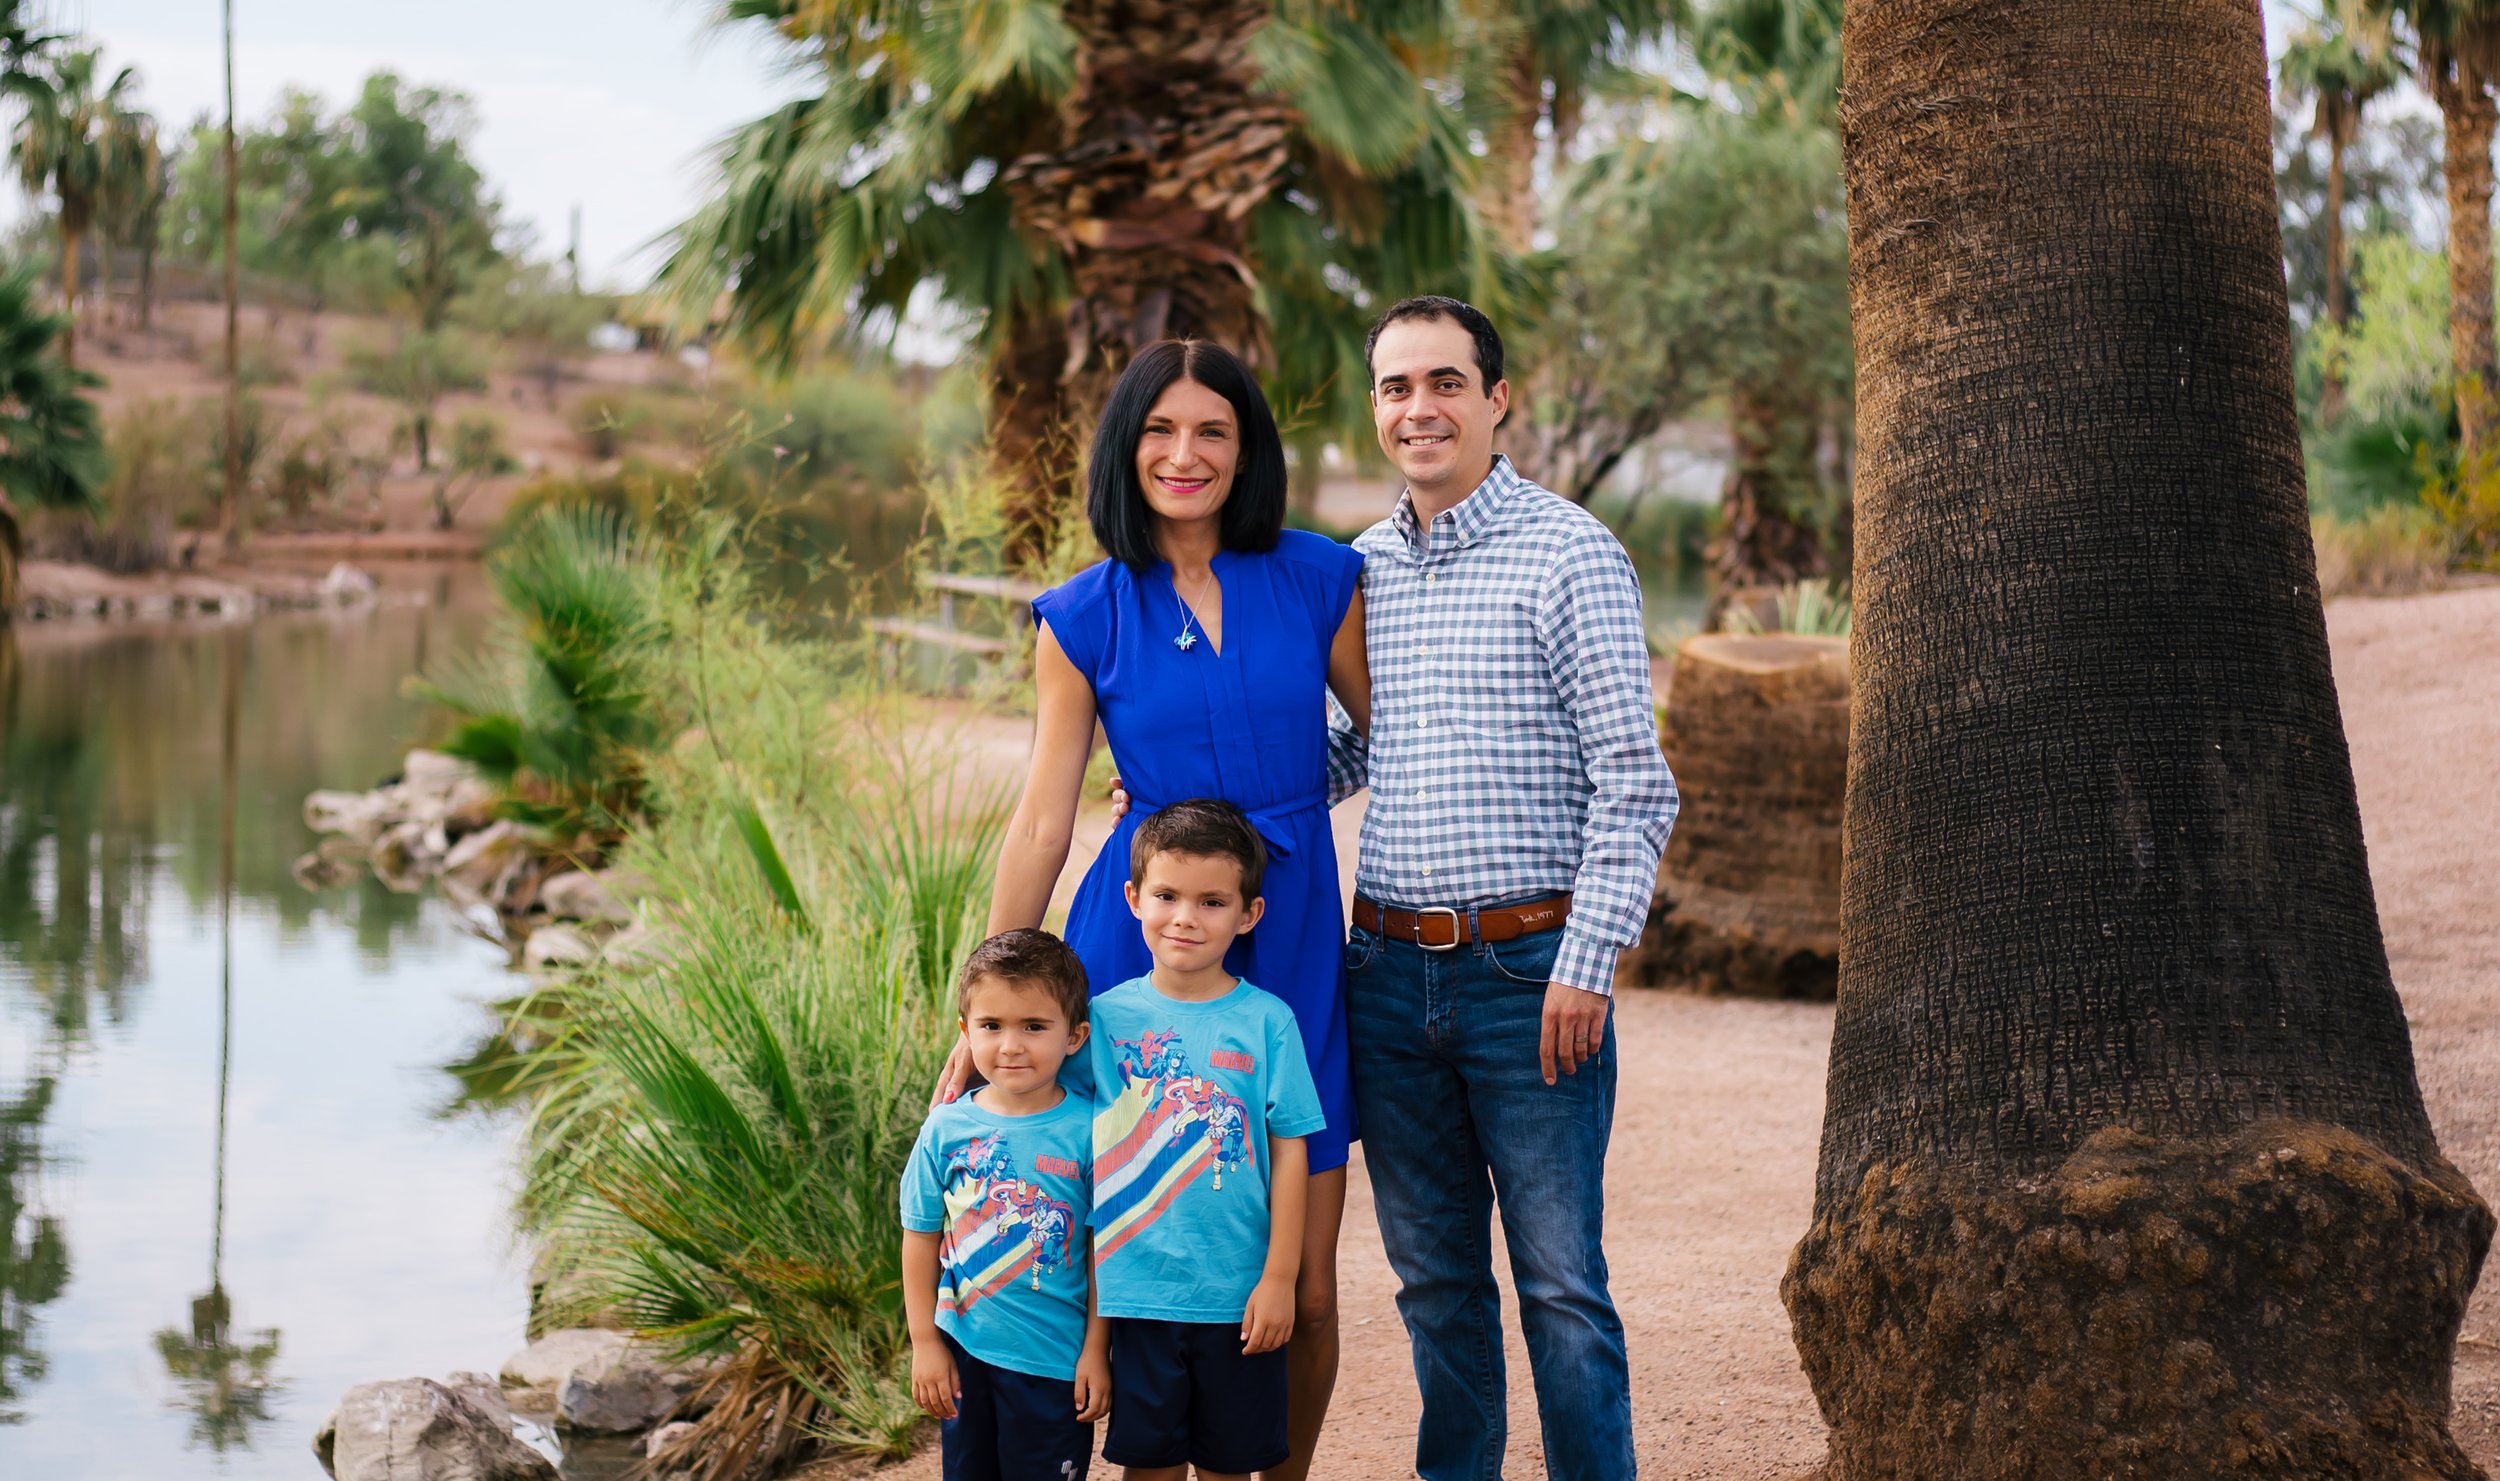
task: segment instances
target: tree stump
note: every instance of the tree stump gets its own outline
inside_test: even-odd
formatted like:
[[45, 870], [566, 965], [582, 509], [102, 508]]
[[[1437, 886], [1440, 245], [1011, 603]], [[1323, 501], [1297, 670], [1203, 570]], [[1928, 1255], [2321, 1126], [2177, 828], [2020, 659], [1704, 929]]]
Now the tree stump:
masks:
[[1675, 656], [1660, 737], [1684, 798], [1641, 941], [1619, 958], [1617, 983], [1765, 997], [1831, 1000], [1836, 994], [1839, 937], [1840, 845], [1848, 739], [1850, 687], [1847, 640], [1835, 637], [1712, 634], [1686, 640]]

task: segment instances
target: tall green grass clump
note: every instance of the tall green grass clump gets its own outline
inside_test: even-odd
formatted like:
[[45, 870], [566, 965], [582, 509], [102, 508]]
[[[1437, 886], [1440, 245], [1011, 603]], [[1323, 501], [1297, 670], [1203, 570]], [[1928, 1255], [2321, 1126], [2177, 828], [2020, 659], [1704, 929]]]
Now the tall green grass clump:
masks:
[[655, 667], [663, 710], [685, 726], [648, 760], [648, 819], [625, 839], [618, 863], [646, 877], [661, 950], [639, 965], [602, 967], [570, 986], [559, 1073], [542, 1079], [528, 1134], [521, 1216], [549, 1275], [546, 1322], [617, 1318], [688, 1357], [718, 1357], [696, 1432], [654, 1464], [714, 1479], [768, 1473], [825, 1446], [894, 1457], [907, 1452], [919, 1418], [909, 1399], [893, 1205], [901, 1171], [954, 1029], [952, 970], [978, 939], [1006, 801], [1004, 787], [976, 781], [965, 747], [833, 646], [796, 640], [770, 619], [719, 531], [665, 561], [655, 601], [669, 639]]

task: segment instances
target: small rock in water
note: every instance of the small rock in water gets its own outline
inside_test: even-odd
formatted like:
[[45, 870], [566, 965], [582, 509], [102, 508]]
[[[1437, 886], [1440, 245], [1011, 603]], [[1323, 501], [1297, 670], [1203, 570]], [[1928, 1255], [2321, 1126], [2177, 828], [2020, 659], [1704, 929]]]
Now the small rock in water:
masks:
[[643, 1430], [675, 1409], [697, 1384], [697, 1374], [664, 1366], [653, 1352], [637, 1344], [593, 1357], [575, 1367], [558, 1388], [557, 1421], [574, 1429], [610, 1433], [626, 1433]]
[[341, 562], [334, 565], [322, 580], [319, 590], [325, 598], [340, 605], [354, 605], [372, 600], [376, 592], [376, 583], [370, 575], [347, 563]]
[[513, 1435], [508, 1416], [500, 1421], [463, 1394], [429, 1379], [405, 1379], [364, 1384], [350, 1389], [314, 1437], [313, 1451], [337, 1481], [557, 1481], [558, 1473], [551, 1461]]
[[501, 1370], [500, 1381], [514, 1407], [530, 1414], [552, 1415], [558, 1391], [575, 1368], [594, 1357], [622, 1350], [631, 1341], [625, 1333], [602, 1329], [578, 1328], [549, 1332], [506, 1361]]
[[656, 1458], [665, 1450], [693, 1433], [696, 1427], [692, 1421], [678, 1420], [660, 1426], [650, 1432], [643, 1443], [643, 1452], [646, 1458]]

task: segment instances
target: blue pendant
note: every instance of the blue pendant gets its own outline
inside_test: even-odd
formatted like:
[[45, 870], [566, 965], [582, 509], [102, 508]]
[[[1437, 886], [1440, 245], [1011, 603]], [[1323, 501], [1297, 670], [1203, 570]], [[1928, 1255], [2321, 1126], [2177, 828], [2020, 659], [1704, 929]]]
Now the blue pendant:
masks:
[[1194, 633], [1185, 632], [1173, 638], [1173, 645], [1180, 651], [1187, 652], [1194, 648], [1198, 640]]

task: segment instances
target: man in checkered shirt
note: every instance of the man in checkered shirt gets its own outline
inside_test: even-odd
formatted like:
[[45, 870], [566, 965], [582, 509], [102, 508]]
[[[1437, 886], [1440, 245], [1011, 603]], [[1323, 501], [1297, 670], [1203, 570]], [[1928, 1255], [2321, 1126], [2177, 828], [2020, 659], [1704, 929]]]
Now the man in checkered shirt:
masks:
[[1638, 580], [1619, 541], [1588, 512], [1523, 478], [1491, 445], [1510, 402], [1499, 335], [1481, 312], [1452, 298], [1401, 301], [1373, 327], [1367, 348], [1378, 442], [1407, 482], [1395, 512], [1358, 538], [1373, 698], [1368, 744], [1339, 718], [1330, 763], [1336, 798], [1369, 783], [1347, 960], [1349, 1029], [1360, 1135], [1424, 1402], [1415, 1468], [1428, 1481], [1499, 1478], [1506, 1441], [1506, 1381], [1489, 1220], [1498, 1194], [1537, 1393], [1549, 1477], [1618, 1481], [1633, 1477], [1628, 1365], [1601, 1244], [1603, 1166], [1614, 1106], [1616, 1055], [1607, 1032], [1615, 956], [1640, 933], [1679, 798], [1657, 738]]

